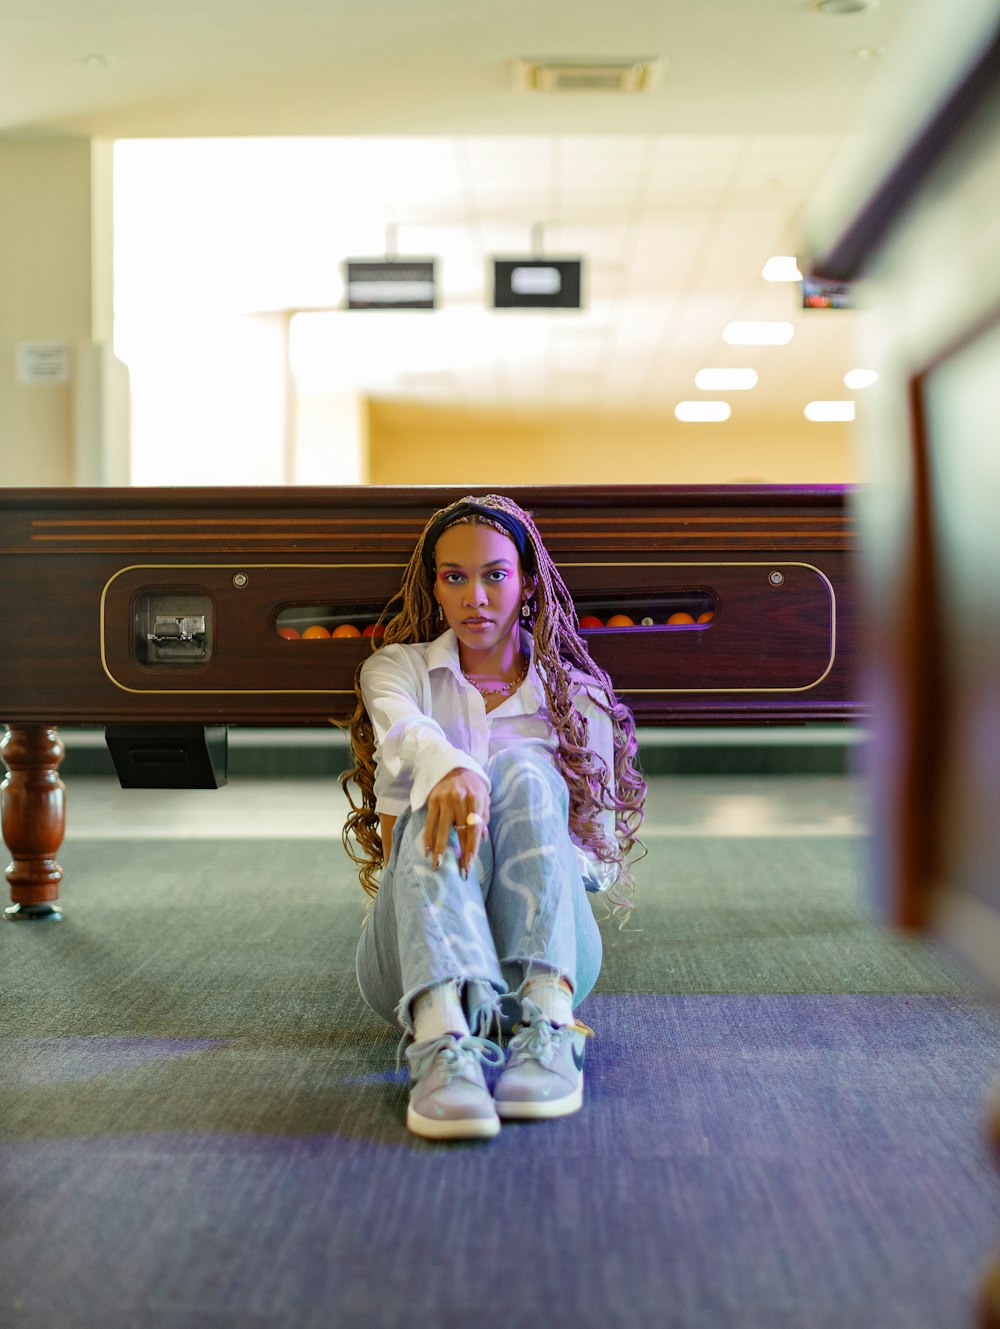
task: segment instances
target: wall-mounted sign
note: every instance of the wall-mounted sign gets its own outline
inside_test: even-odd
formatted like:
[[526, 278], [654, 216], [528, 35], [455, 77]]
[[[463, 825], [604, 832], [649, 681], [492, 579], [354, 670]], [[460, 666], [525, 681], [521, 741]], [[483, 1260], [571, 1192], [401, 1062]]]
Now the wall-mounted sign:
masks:
[[345, 261], [347, 300], [347, 309], [435, 309], [435, 260], [394, 260], [349, 260]]
[[22, 342], [16, 345], [16, 379], [21, 384], [66, 384], [70, 378], [70, 348], [68, 344], [58, 343]]
[[582, 260], [537, 258], [527, 259], [497, 259], [493, 261], [494, 275], [493, 308], [581, 308]]

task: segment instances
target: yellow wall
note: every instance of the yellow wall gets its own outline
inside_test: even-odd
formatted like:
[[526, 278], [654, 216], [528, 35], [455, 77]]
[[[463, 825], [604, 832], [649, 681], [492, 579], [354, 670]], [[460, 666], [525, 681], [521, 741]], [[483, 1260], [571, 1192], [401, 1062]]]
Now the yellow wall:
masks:
[[371, 402], [369, 414], [370, 479], [373, 484], [467, 484], [471, 485], [645, 483], [707, 484], [724, 483], [856, 483], [858, 476], [851, 425], [835, 424], [769, 427], [765, 425], [682, 425], [671, 417], [661, 419], [616, 417], [571, 412], [532, 415], [474, 411], [401, 403]]
[[85, 138], [0, 141], [0, 485], [71, 485], [74, 475], [74, 384], [29, 385], [16, 381], [15, 353], [18, 342], [44, 342], [70, 345], [74, 362], [76, 348], [91, 336], [91, 143]]

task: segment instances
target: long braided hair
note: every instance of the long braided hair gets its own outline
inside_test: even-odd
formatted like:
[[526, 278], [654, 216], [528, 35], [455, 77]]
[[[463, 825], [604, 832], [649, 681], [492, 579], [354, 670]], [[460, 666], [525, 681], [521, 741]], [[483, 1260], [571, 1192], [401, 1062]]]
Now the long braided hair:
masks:
[[[462, 499], [436, 512], [424, 529], [405, 570], [400, 589], [383, 611], [384, 634], [373, 634], [372, 647], [430, 641], [442, 630], [432, 589], [434, 581], [434, 547], [443, 530], [461, 521], [493, 525], [517, 545], [523, 570], [536, 581], [531, 598], [534, 659], [543, 684], [550, 721], [557, 741], [555, 760], [569, 791], [569, 828], [575, 839], [601, 861], [618, 865], [617, 877], [606, 895], [612, 914], [624, 923], [631, 912], [635, 886], [628, 864], [642, 819], [646, 785], [634, 763], [637, 749], [634, 720], [628, 708], [616, 698], [610, 677], [594, 662], [577, 630], [577, 617], [571, 596], [544, 545], [531, 515], [507, 497], [493, 494]], [[349, 723], [355, 766], [340, 777], [351, 808], [341, 834], [346, 852], [358, 866], [362, 888], [373, 897], [378, 889], [377, 873], [383, 865], [383, 848], [374, 795], [374, 730], [356, 678], [357, 705]], [[614, 752], [613, 793], [602, 761], [588, 746], [588, 721], [573, 707], [574, 669], [586, 676], [588, 695], [612, 719]], [[615, 811], [615, 840], [609, 843], [598, 819], [603, 808]], [[360, 791], [360, 802], [352, 798], [351, 783]], [[402, 606], [389, 617], [398, 601]]]

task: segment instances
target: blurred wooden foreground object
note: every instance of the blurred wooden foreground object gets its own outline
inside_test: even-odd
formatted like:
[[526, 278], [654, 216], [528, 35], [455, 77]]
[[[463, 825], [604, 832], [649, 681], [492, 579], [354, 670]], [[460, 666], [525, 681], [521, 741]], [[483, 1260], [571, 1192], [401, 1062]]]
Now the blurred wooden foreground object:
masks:
[[[859, 506], [859, 582], [863, 592], [865, 687], [873, 715], [869, 789], [876, 844], [875, 884], [887, 916], [902, 927], [931, 931], [1000, 990], [1000, 333], [1000, 3], [996, 0], [957, 0], [920, 10], [903, 43], [893, 49], [891, 75], [866, 115], [860, 149], [844, 165], [818, 205], [811, 244], [814, 272], [830, 280], [862, 283], [857, 297], [867, 312], [864, 352], [882, 379], [862, 403], [865, 495]], [[1000, 1259], [984, 1282], [979, 1316], [983, 1329], [1000, 1327]], [[990, 1131], [1000, 1151], [1000, 1111], [994, 1111]]]

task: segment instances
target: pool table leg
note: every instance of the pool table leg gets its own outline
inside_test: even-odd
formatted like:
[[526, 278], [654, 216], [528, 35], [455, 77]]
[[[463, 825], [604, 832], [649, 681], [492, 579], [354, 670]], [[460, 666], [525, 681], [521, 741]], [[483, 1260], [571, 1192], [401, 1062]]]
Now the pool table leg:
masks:
[[65, 788], [57, 772], [65, 750], [55, 727], [44, 724], [13, 724], [0, 742], [0, 755], [9, 772], [0, 786], [0, 816], [4, 839], [13, 859], [6, 871], [12, 903], [0, 916], [7, 921], [57, 921], [63, 916], [57, 904], [62, 871], [54, 858], [62, 843], [65, 827]]

